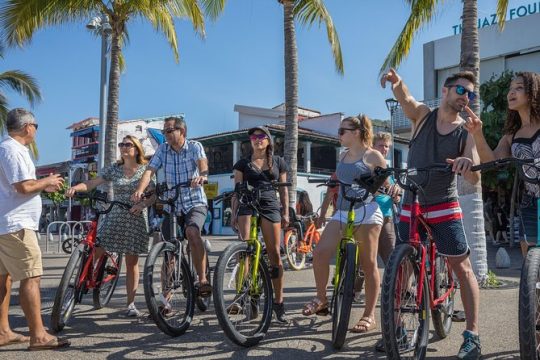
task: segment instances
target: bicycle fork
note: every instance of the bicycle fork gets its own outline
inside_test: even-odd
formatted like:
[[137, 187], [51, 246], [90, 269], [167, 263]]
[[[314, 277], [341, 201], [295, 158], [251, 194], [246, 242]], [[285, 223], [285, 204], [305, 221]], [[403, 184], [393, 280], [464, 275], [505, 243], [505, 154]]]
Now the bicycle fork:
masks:
[[251, 267], [251, 276], [250, 293], [251, 296], [255, 296], [260, 295], [260, 290], [258, 286], [258, 269], [262, 251], [262, 246], [258, 239], [258, 217], [252, 216], [250, 220], [250, 233], [249, 240], [247, 240], [248, 248], [253, 250], [252, 256], [247, 255], [245, 259], [239, 259], [238, 280], [236, 283], [236, 290], [237, 294], [241, 294], [244, 281], [244, 277], [246, 274], [246, 262], [251, 258], [253, 263]]

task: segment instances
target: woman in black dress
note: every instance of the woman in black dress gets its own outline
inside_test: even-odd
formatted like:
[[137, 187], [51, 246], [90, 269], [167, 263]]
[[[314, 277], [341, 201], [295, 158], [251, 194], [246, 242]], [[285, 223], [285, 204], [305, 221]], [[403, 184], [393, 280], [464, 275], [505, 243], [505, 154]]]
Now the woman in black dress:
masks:
[[[260, 126], [252, 128], [248, 132], [251, 143], [252, 153], [248, 158], [239, 160], [234, 166], [234, 180], [236, 184], [245, 182], [254, 187], [268, 187], [260, 192], [259, 207], [259, 214], [261, 218], [261, 228], [271, 266], [270, 271], [274, 292], [274, 299], [273, 310], [278, 321], [282, 323], [288, 323], [285, 313], [283, 301], [283, 266], [280, 255], [280, 241], [281, 227], [288, 226], [289, 215], [288, 206], [288, 191], [286, 187], [279, 187], [279, 200], [276, 192], [270, 185], [272, 181], [286, 182], [287, 167], [283, 158], [273, 155], [273, 142], [269, 131], [266, 127]], [[232, 225], [237, 228], [241, 239], [249, 239], [251, 208], [240, 205], [234, 196], [232, 202]]]

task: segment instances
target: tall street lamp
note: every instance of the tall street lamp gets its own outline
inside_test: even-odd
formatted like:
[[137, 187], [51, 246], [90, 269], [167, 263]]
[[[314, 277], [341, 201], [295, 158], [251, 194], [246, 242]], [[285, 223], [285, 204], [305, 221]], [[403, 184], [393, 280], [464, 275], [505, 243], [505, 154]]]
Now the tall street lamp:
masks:
[[394, 131], [393, 120], [395, 109], [396, 109], [398, 105], [398, 101], [393, 98], [389, 98], [385, 100], [386, 106], [388, 110], [390, 113], [390, 124], [392, 143], [392, 148], [390, 153], [391, 157], [391, 167], [395, 167], [394, 160]]
[[95, 17], [85, 26], [90, 30], [96, 31], [100, 35], [102, 40], [101, 49], [101, 69], [100, 92], [100, 103], [99, 126], [98, 161], [98, 171], [100, 172], [104, 165], [105, 135], [106, 120], [107, 84], [107, 64], [108, 42], [109, 37], [112, 31], [112, 29], [109, 23], [107, 15], [103, 14]]

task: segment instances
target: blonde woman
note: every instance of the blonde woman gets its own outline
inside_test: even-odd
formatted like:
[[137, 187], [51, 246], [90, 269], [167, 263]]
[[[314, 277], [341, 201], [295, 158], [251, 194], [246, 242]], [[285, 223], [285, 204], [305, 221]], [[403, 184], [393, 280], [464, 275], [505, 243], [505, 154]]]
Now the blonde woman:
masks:
[[134, 205], [129, 211], [117, 206], [105, 217], [98, 230], [99, 246], [96, 250], [96, 256], [100, 257], [102, 249], [112, 252], [122, 253], [126, 255], [127, 316], [136, 317], [140, 315], [134, 303], [135, 295], [138, 287], [139, 277], [138, 259], [140, 254], [147, 252], [149, 239], [146, 208], [152, 204], [153, 198], [136, 203], [131, 202], [130, 196], [136, 189], [140, 179], [147, 167], [143, 148], [139, 140], [133, 136], [127, 135], [118, 145], [120, 151], [121, 159], [116, 163], [104, 169], [102, 175], [94, 179], [79, 184], [68, 189], [65, 194], [70, 197], [76, 193], [89, 191], [107, 182], [112, 182], [115, 200]]
[[[361, 246], [360, 259], [365, 276], [366, 302], [363, 315], [356, 325], [350, 330], [353, 332], [364, 333], [376, 328], [375, 307], [380, 288], [380, 276], [377, 266], [377, 260], [378, 240], [383, 222], [383, 216], [377, 203], [373, 200], [364, 204], [360, 203], [355, 205], [355, 223], [354, 236], [357, 242]], [[374, 150], [371, 146], [373, 137], [371, 120], [363, 114], [355, 117], [348, 117], [343, 120], [338, 131], [341, 145], [348, 149], [341, 156], [336, 169], [337, 179], [344, 183], [352, 184], [356, 178], [371, 173], [377, 166], [386, 168], [385, 160], [379, 151]], [[340, 190], [336, 204], [336, 211], [332, 218], [325, 228], [313, 255], [313, 268], [317, 292], [317, 296], [304, 306], [303, 315], [322, 314], [328, 313], [328, 302], [326, 292], [329, 276], [329, 266], [331, 258], [335, 255], [337, 245], [341, 238], [347, 222], [347, 213], [351, 204], [342, 195]], [[320, 216], [324, 218], [326, 214], [321, 212]], [[355, 190], [347, 189], [348, 194]]]

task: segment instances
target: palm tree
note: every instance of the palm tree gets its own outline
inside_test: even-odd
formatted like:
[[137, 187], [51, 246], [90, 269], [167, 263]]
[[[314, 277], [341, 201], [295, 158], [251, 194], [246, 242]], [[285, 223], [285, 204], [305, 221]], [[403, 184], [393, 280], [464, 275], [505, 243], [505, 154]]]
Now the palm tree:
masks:
[[[33, 77], [19, 70], [11, 70], [0, 73], [0, 89], [9, 88], [27, 99], [31, 106], [34, 106], [37, 102], [41, 101], [41, 93], [36, 81]], [[0, 134], [3, 134], [5, 130], [5, 125], [8, 111], [8, 100], [4, 93], [0, 90]], [[35, 158], [38, 156], [37, 148], [34, 141], [29, 146]], [[0, 58], [3, 58], [4, 49], [0, 45]]]
[[[414, 36], [421, 26], [431, 21], [433, 13], [438, 5], [442, 5], [443, 0], [407, 0], [411, 7], [411, 13], [402, 31], [380, 70], [381, 75], [390, 67], [397, 67], [409, 53]], [[472, 71], [476, 79], [475, 92], [479, 94], [479, 74], [480, 66], [478, 30], [477, 26], [478, 18], [477, 0], [462, 0], [463, 4], [462, 17], [462, 27], [460, 57], [460, 70]], [[479, 272], [480, 268], [487, 271], [487, 259], [482, 255], [486, 253], [486, 244], [485, 233], [480, 232], [477, 236], [471, 236], [473, 267], [477, 276], [488, 276]], [[474, 194], [481, 202], [481, 187], [471, 185], [463, 181], [462, 177], [458, 177], [458, 189], [462, 202], [462, 206], [472, 206], [474, 200], [464, 196]], [[464, 217], [464, 223], [466, 234], [472, 234], [475, 228], [484, 229], [484, 220], [481, 211], [475, 211], [472, 217]], [[508, 0], [498, 0], [496, 12], [500, 30], [504, 28], [505, 20], [508, 4]], [[471, 109], [479, 116], [480, 108], [479, 97], [471, 105]]]
[[[135, 19], [147, 19], [155, 29], [163, 34], [171, 48], [178, 63], [179, 57], [176, 29], [174, 23], [174, 18], [186, 18], [193, 23], [194, 30], [204, 37], [204, 15], [198, 0], [46, 0], [6, 0], [0, 7], [0, 20], [4, 29], [5, 39], [8, 45], [22, 45], [30, 40], [37, 30], [50, 26], [76, 22], [85, 22], [97, 14], [107, 16], [112, 29], [111, 36], [111, 60], [109, 76], [109, 86], [107, 114], [105, 157], [105, 166], [115, 161], [118, 118], [121, 64], [122, 60], [122, 49], [128, 39], [128, 23]], [[204, 4], [211, 9], [215, 0], [203, 0]]]

